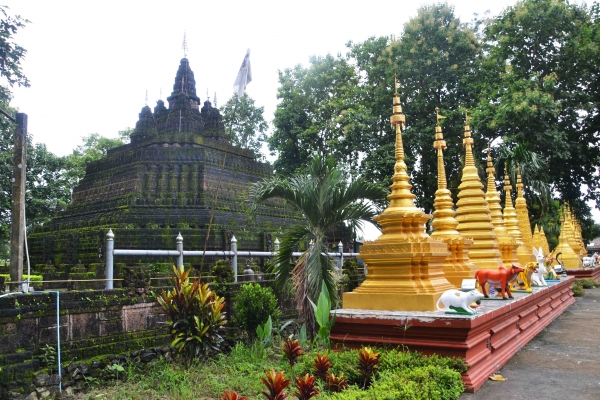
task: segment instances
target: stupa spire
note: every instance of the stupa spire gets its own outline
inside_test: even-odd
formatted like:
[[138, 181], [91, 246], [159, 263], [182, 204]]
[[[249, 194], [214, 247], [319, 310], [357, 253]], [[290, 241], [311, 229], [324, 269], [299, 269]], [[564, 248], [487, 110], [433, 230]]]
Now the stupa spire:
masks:
[[560, 260], [563, 264], [566, 269], [578, 269], [582, 267], [581, 261], [577, 253], [573, 250], [569, 244], [568, 231], [566, 228], [568, 224], [567, 210], [568, 206], [564, 206], [561, 218], [561, 229], [560, 234], [558, 238], [559, 242], [555, 249], [553, 250], [553, 254], [556, 262], [556, 258], [560, 253]]
[[546, 237], [544, 229], [542, 225], [540, 225], [539, 233], [540, 237], [540, 241], [544, 254], [544, 255], [548, 256], [550, 253], [548, 242]]
[[510, 235], [514, 238], [518, 245], [522, 245], [522, 235], [519, 229], [517, 216], [516, 211], [513, 205], [512, 194], [511, 196], [512, 189], [512, 185], [508, 173], [508, 168], [505, 163], [504, 185], [505, 195], [505, 199], [504, 216], [505, 226]]
[[495, 269], [502, 265], [502, 259], [496, 234], [493, 229], [492, 221], [482, 184], [475, 166], [472, 148], [474, 143], [471, 133], [469, 123], [471, 118], [466, 110], [465, 115], [465, 123], [463, 144], [465, 148], [465, 164], [459, 188], [456, 217], [458, 223], [457, 229], [464, 238], [472, 238], [474, 242], [469, 251], [469, 258], [480, 269], [484, 268]]
[[520, 170], [520, 165], [517, 164], [516, 174], [517, 178], [516, 189], [517, 187], [517, 197], [515, 203], [515, 207], [517, 216], [519, 231], [521, 232], [523, 244], [519, 247], [518, 252], [519, 261], [523, 266], [527, 262], [535, 262], [536, 259], [533, 253], [533, 239], [527, 205], [526, 199], [524, 198], [523, 191], [524, 184], [523, 186]]
[[487, 166], [486, 171], [488, 176], [486, 197], [494, 231], [497, 235], [504, 266], [510, 266], [514, 263], [518, 263], [517, 252], [518, 245], [514, 238], [511, 236], [506, 228], [501, 205], [501, 198], [496, 188], [495, 175], [496, 172], [492, 161], [490, 143], [488, 142]]
[[433, 146], [437, 151], [438, 171], [438, 189], [435, 194], [433, 218], [431, 225], [434, 230], [430, 237], [443, 240], [448, 246], [450, 254], [444, 262], [444, 273], [447, 279], [456, 287], [460, 287], [463, 279], [471, 278], [474, 274], [477, 268], [468, 258], [469, 249], [473, 242], [472, 240], [463, 238], [456, 229], [458, 222], [455, 218], [454, 203], [451, 196], [451, 192], [447, 188], [443, 151], [446, 147], [446, 143], [443, 136], [440, 120], [446, 118], [438, 113], [439, 109], [435, 108], [437, 122], [435, 128], [435, 140]]
[[369, 267], [369, 271], [364, 282], [351, 293], [345, 293], [343, 297], [343, 307], [351, 309], [424, 311], [435, 310], [437, 301], [443, 292], [453, 287], [443, 274], [443, 263], [448, 254], [447, 246], [444, 242], [432, 239], [425, 231], [425, 223], [432, 217], [415, 206], [409, 177], [404, 159], [402, 139], [402, 129], [406, 120], [401, 107], [400, 97], [397, 91], [398, 83], [395, 78], [395, 91], [393, 99], [393, 113], [391, 123], [396, 132], [396, 141], [394, 174], [392, 178], [391, 193], [388, 197], [390, 204], [381, 214], [374, 218], [382, 228], [382, 234], [374, 241], [366, 241], [361, 248], [359, 256]]

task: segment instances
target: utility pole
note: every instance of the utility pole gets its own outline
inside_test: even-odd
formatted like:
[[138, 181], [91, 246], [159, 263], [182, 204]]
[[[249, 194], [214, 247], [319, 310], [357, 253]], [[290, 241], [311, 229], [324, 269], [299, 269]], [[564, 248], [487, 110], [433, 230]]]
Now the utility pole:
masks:
[[[26, 171], [27, 120], [27, 114], [21, 113], [16, 113], [16, 128], [14, 138], [14, 153], [12, 187], [11, 231], [10, 250], [10, 280], [13, 282], [21, 282], [23, 279], [23, 265], [25, 222], [25, 193]], [[17, 289], [13, 286], [11, 290]]]

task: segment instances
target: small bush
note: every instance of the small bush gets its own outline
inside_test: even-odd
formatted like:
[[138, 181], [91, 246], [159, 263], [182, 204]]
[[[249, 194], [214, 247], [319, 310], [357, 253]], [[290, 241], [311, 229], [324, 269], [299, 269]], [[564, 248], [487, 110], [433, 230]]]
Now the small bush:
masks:
[[191, 270], [185, 271], [183, 266], [179, 268], [173, 266], [174, 273], [173, 277], [174, 289], [168, 292], [162, 291], [161, 295], [157, 296], [157, 300], [170, 321], [167, 321], [173, 339], [171, 346], [175, 348], [183, 355], [188, 368], [194, 359], [201, 354], [210, 355], [220, 350], [220, 345], [223, 340], [221, 334], [227, 321], [222, 310], [225, 304], [224, 299], [211, 290], [208, 285], [197, 280], [190, 282], [188, 276]]
[[213, 267], [211, 271], [211, 275], [213, 276], [213, 280], [211, 286], [219, 296], [227, 296], [228, 288], [227, 284], [234, 282], [235, 278], [233, 269], [229, 261], [229, 260], [222, 259], [217, 261]]
[[584, 279], [579, 279], [575, 280], [574, 285], [576, 284], [577, 285], [585, 289], [592, 289], [598, 287], [600, 287], [600, 283], [591, 278], [582, 278]]
[[234, 321], [245, 329], [251, 339], [256, 338], [256, 328], [266, 322], [270, 316], [276, 323], [281, 315], [277, 305], [277, 300], [271, 288], [267, 287], [263, 287], [258, 284], [249, 283], [243, 285], [235, 300], [234, 305], [235, 314]]
[[574, 283], [572, 289], [572, 290], [574, 297], [582, 297], [585, 293], [585, 291], [583, 287], [579, 285]]

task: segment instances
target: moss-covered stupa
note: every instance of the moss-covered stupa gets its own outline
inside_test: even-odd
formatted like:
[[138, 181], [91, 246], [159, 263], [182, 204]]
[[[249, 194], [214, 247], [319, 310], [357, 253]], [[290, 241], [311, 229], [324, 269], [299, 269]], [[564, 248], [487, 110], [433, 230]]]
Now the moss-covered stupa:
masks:
[[231, 145], [225, 131], [220, 111], [207, 99], [202, 103], [196, 92], [196, 83], [188, 59], [183, 57], [178, 68], [172, 92], [166, 103], [159, 99], [153, 110], [147, 105], [142, 108], [129, 144], [108, 151], [107, 157], [88, 165], [85, 177], [73, 191], [72, 204], [48, 223], [30, 235], [31, 264], [84, 264], [101, 262], [105, 236], [110, 227], [115, 233], [115, 248], [150, 249], [175, 249], [175, 238], [180, 231], [184, 238], [184, 248], [190, 250], [203, 250], [216, 193], [218, 195], [207, 250], [222, 250], [228, 247], [228, 241], [234, 233], [238, 241], [238, 248], [245, 250], [269, 250], [278, 232], [293, 223], [295, 217], [282, 201], [274, 200], [259, 208], [256, 217], [249, 217], [245, 212], [245, 199], [250, 184], [272, 175], [272, 168], [267, 164], [258, 162], [253, 151]]

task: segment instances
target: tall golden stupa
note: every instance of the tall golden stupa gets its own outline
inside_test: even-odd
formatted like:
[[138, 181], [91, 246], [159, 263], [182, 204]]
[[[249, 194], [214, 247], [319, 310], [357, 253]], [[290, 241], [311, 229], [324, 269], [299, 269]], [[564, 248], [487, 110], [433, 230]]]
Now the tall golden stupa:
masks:
[[565, 203], [564, 210], [564, 220], [563, 224], [564, 226], [560, 229], [565, 229], [568, 242], [571, 247], [575, 253], [579, 255], [582, 247], [580, 241], [578, 240], [574, 222], [574, 218], [571, 212], [570, 205], [567, 203]]
[[431, 238], [425, 231], [425, 223], [432, 217], [415, 206], [414, 201], [415, 195], [410, 192], [412, 187], [405, 163], [401, 129], [405, 122], [399, 96], [396, 89], [393, 100], [393, 114], [390, 120], [396, 131], [395, 159], [394, 174], [392, 178], [391, 193], [388, 197], [390, 204], [381, 214], [374, 218], [382, 228], [382, 234], [374, 241], [368, 241], [361, 247], [359, 256], [368, 266], [368, 273], [364, 282], [352, 292], [343, 294], [343, 308], [350, 309], [421, 311], [436, 311], [436, 302], [444, 291], [453, 288], [452, 284], [444, 277], [443, 264], [449, 253], [445, 243]]
[[514, 263], [518, 263], [517, 252], [518, 245], [515, 239], [509, 233], [506, 228], [501, 205], [501, 199], [496, 187], [495, 176], [495, 169], [492, 162], [490, 144], [488, 143], [487, 171], [488, 177], [486, 197], [494, 231], [497, 235], [504, 266], [509, 267]]
[[468, 255], [469, 249], [473, 242], [472, 240], [463, 238], [456, 229], [458, 222], [455, 218], [454, 203], [452, 199], [450, 190], [447, 189], [447, 181], [443, 155], [443, 151], [446, 147], [446, 143], [443, 139], [442, 129], [440, 125], [440, 119], [446, 118], [438, 114], [438, 108], [436, 108], [437, 121], [435, 129], [435, 136], [434, 147], [437, 151], [438, 171], [438, 189], [435, 193], [433, 219], [431, 223], [434, 231], [431, 235], [432, 238], [440, 239], [447, 244], [450, 255], [445, 259], [443, 268], [446, 279], [454, 286], [460, 288], [464, 279], [472, 278], [477, 270], [477, 267], [469, 260]]
[[[538, 228], [538, 224], [535, 224], [533, 231], [532, 244], [533, 248], [538, 249], [541, 247], [543, 248], [542, 243], [541, 233]], [[548, 253], [544, 253], [545, 255]]]
[[517, 185], [516, 183], [517, 191], [517, 197], [515, 202], [515, 206], [517, 217], [519, 230], [522, 236], [522, 245], [519, 246], [517, 253], [520, 264], [524, 266], [528, 262], [536, 262], [536, 258], [533, 253], [533, 239], [526, 200], [523, 194], [523, 185], [520, 172], [520, 166], [517, 166]]
[[582, 267], [581, 261], [578, 255], [570, 246], [568, 240], [566, 225], [566, 213], [563, 211], [561, 218], [561, 229], [559, 237], [559, 242], [552, 254], [556, 262], [556, 258], [560, 253], [560, 260], [563, 264], [566, 269], [578, 269]]
[[466, 114], [464, 137], [463, 142], [466, 151], [465, 164], [459, 188], [456, 218], [458, 222], [457, 230], [464, 238], [472, 238], [474, 242], [469, 251], [469, 259], [480, 269], [496, 269], [502, 265], [502, 256], [499, 249], [499, 244], [491, 220], [490, 213], [481, 181], [475, 166], [472, 150], [473, 141], [469, 125], [470, 117]]
[[503, 212], [505, 226], [510, 235], [514, 238], [517, 244], [519, 249], [523, 243], [522, 239], [522, 235], [519, 229], [517, 216], [516, 211], [513, 205], [512, 194], [511, 195], [512, 187], [509, 177], [507, 165], [505, 164], [504, 182], [505, 198], [505, 206]]
[[550, 253], [548, 241], [546, 236], [545, 233], [543, 226], [540, 226], [540, 231], [539, 229], [541, 245], [545, 256], [548, 256]]

